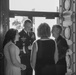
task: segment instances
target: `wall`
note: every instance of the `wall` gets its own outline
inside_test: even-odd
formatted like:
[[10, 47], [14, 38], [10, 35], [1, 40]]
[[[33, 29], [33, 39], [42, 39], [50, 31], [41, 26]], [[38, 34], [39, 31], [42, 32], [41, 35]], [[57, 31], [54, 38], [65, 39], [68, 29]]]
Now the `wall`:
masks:
[[76, 15], [75, 11], [76, 7], [76, 1], [74, 0], [60, 0], [59, 3], [60, 1], [59, 7], [60, 5], [60, 11], [59, 9], [60, 13], [60, 24], [62, 25], [63, 29], [63, 33], [62, 33], [68, 44], [70, 48], [69, 49], [67, 53], [66, 59], [68, 60], [66, 61], [69, 61], [67, 65], [67, 72], [69, 73], [70, 72], [74, 75], [76, 75], [76, 49], [75, 51], [76, 47], [76, 37], [75, 39], [76, 35], [76, 31], [75, 33], [76, 25], [75, 27], [76, 23]]

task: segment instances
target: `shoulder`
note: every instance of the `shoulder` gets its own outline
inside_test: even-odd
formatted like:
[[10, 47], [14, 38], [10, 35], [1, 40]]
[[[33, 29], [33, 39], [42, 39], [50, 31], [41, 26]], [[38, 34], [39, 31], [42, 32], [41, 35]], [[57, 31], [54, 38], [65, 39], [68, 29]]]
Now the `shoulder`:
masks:
[[50, 41], [50, 45], [55, 46], [55, 40], [51, 39], [50, 39], [49, 43]]
[[39, 40], [35, 40], [32, 45], [32, 51], [37, 51], [38, 50], [38, 46], [37, 41]]
[[22, 30], [18, 33], [20, 34], [24, 33], [24, 30]]
[[38, 40], [35, 40], [33, 43], [33, 45], [37, 43]]
[[51, 39], [50, 40], [50, 41], [55, 42], [55, 40]]
[[10, 50], [14, 51], [16, 48], [16, 46], [12, 43], [8, 46], [9, 50]]
[[68, 46], [68, 44], [65, 38], [63, 36], [61, 40], [60, 39], [60, 44], [66, 46]]
[[65, 38], [62, 36], [61, 37], [61, 41], [66, 43], [67, 42]]
[[47, 42], [51, 44], [55, 44], [55, 40], [51, 39], [48, 39]]
[[34, 46], [32, 47], [37, 47], [38, 45], [38, 41], [40, 40], [35, 40], [32, 45]]

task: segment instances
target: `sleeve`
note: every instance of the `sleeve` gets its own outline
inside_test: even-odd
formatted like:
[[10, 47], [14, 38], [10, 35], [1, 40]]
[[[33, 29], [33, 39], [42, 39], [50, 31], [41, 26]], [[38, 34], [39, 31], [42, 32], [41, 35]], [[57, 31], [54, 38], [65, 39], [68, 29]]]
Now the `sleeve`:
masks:
[[12, 45], [10, 45], [9, 48], [9, 53], [11, 60], [12, 64], [17, 67], [20, 67], [21, 69], [22, 65], [17, 59], [16, 56], [16, 51], [14, 46]]
[[37, 50], [38, 50], [37, 42], [34, 42], [32, 46], [31, 55], [30, 60], [31, 66], [34, 70], [35, 69], [36, 59]]
[[61, 50], [62, 54], [64, 54], [65, 55], [67, 51], [69, 48], [69, 47], [66, 40], [64, 39], [63, 39], [60, 44], [61, 47], [60, 47], [62, 51]]
[[58, 49], [60, 50], [60, 54], [62, 56], [58, 59], [61, 59], [66, 56], [67, 50], [68, 52], [69, 47], [66, 40], [64, 39], [60, 40], [60, 43], [58, 45]]

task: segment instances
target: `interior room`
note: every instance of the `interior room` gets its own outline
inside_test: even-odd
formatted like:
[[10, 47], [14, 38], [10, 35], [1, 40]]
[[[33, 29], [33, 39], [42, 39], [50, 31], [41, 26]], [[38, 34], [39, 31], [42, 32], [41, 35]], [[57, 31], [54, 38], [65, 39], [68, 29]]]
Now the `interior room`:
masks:
[[[4, 61], [3, 44], [4, 38], [7, 31], [12, 28], [17, 29], [19, 33], [23, 28], [23, 24], [25, 20], [31, 19], [32, 23], [32, 27], [33, 31], [34, 32], [36, 36], [36, 40], [40, 38], [37, 35], [37, 29], [40, 24], [46, 22], [50, 27], [52, 31], [52, 26], [56, 24], [60, 25], [62, 28], [62, 36], [66, 39], [67, 43], [69, 46], [69, 48], [66, 54], [67, 71], [66, 75], [76, 75], [76, 47], [75, 48], [76, 44], [76, 31], [75, 33], [76, 28], [75, 23], [76, 25], [76, 0], [0, 0], [0, 75], [4, 75]], [[51, 39], [55, 39], [51, 34]], [[33, 75], [35, 75], [34, 72], [33, 70]]]

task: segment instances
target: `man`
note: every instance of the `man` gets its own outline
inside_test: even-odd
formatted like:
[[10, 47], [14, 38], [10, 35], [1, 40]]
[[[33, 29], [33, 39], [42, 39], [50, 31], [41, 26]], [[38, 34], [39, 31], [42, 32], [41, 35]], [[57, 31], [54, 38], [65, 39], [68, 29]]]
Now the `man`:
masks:
[[58, 62], [56, 64], [56, 71], [57, 75], [65, 75], [65, 74], [67, 70], [66, 57], [66, 53], [69, 47], [67, 44], [66, 40], [61, 36], [62, 28], [60, 25], [54, 25], [52, 28], [52, 34], [55, 38], [57, 44], [58, 52]]
[[24, 25], [24, 29], [19, 33], [20, 37], [18, 42], [17, 43], [18, 48], [19, 47], [21, 51], [20, 50], [21, 63], [25, 64], [26, 66], [26, 70], [22, 71], [21, 72], [22, 75], [32, 75], [32, 71], [33, 71], [30, 65], [30, 60], [31, 46], [32, 44], [35, 39], [35, 35], [34, 32], [31, 31], [32, 25], [32, 24], [31, 20], [27, 20], [25, 21], [23, 27]]

